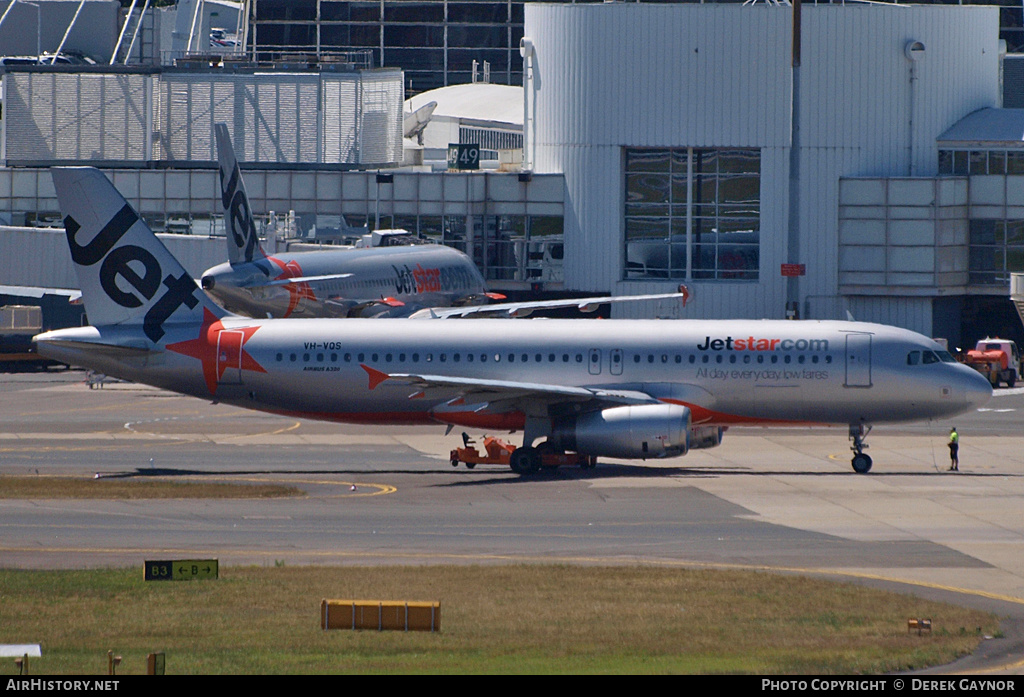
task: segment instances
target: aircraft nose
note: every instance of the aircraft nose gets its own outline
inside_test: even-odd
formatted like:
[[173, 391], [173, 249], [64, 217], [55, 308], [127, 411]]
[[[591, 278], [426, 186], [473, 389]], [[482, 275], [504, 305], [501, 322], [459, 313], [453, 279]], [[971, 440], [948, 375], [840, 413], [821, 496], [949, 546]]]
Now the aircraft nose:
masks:
[[981, 374], [971, 369], [967, 368], [962, 381], [962, 388], [964, 392], [965, 400], [972, 408], [977, 408], [983, 406], [991, 399], [993, 392], [990, 382]]

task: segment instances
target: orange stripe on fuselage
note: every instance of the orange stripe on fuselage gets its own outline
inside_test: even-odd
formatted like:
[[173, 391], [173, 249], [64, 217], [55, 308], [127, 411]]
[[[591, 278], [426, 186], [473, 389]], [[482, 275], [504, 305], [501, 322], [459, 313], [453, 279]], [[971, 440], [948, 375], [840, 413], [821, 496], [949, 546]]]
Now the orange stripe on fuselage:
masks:
[[[399, 412], [315, 412], [267, 409], [269, 413], [298, 418], [346, 423], [385, 425], [420, 425], [434, 423], [442, 423], [484, 430], [501, 431], [522, 430], [525, 425], [525, 415], [518, 411], [490, 414], [471, 411], [432, 413], [421, 411]], [[736, 415], [712, 410], [676, 399], [662, 399], [661, 402], [688, 407], [691, 411], [691, 423], [696, 426], [714, 425], [727, 426], [828, 426], [829, 423], [799, 420], [773, 419]]]

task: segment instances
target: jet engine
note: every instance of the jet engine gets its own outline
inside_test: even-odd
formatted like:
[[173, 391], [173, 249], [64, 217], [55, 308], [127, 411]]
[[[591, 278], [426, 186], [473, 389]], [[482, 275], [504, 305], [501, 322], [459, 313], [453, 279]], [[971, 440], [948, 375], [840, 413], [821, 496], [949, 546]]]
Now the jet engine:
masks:
[[553, 423], [552, 432], [548, 442], [557, 448], [589, 455], [630, 459], [664, 458], [683, 455], [687, 452], [691, 410], [683, 406], [667, 404], [614, 407], [558, 419]]
[[724, 430], [726, 430], [722, 427], [714, 426], [697, 426], [691, 428], [689, 433], [688, 446], [689, 449], [703, 449], [715, 447], [721, 444]]

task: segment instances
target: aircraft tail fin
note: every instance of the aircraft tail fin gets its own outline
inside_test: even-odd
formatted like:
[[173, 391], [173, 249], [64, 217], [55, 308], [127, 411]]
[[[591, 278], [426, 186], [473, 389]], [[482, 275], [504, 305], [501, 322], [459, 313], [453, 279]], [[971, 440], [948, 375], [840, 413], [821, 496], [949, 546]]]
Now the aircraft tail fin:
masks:
[[228, 254], [228, 259], [231, 265], [258, 260], [266, 256], [260, 247], [255, 225], [244, 184], [226, 124], [218, 122], [215, 127], [222, 201], [224, 213]]
[[139, 324], [150, 341], [158, 342], [164, 334], [164, 324], [168, 322], [202, 322], [205, 309], [218, 318], [229, 315], [204, 294], [190, 275], [160, 241], [104, 174], [92, 167], [59, 167], [50, 169], [64, 221], [68, 243], [90, 322], [93, 326]]

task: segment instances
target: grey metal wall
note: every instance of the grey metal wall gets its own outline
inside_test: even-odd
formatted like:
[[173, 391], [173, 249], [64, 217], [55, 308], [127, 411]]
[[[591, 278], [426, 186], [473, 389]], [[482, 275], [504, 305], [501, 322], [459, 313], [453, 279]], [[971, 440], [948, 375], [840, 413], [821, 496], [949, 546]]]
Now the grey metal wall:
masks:
[[116, 161], [143, 161], [148, 159], [147, 138], [149, 127], [147, 116], [152, 110], [151, 88], [152, 76], [137, 74], [116, 74], [41, 72], [10, 72], [2, 77], [4, 94], [0, 152], [12, 164], [51, 161], [101, 160]]
[[[786, 261], [792, 73], [790, 60], [791, 7], [636, 3], [553, 5], [527, 3], [525, 8], [526, 35], [536, 48], [535, 111], [534, 127], [525, 137], [536, 147], [536, 171], [564, 171], [567, 191], [565, 221], [566, 287], [597, 291], [636, 292], [668, 287], [668, 283], [623, 281], [623, 211], [622, 152], [625, 147], [756, 147], [761, 149], [761, 262], [759, 282], [690, 282], [694, 297], [682, 317], [780, 317], [784, 310], [785, 284], [779, 265]], [[802, 13], [800, 249], [808, 274], [800, 280], [801, 305], [811, 306], [814, 317], [841, 317], [845, 308], [838, 286], [838, 192], [840, 176], [931, 176], [937, 172], [936, 136], [972, 110], [998, 104], [998, 10], [993, 7], [931, 6], [805, 6]], [[913, 64], [903, 52], [908, 40], [925, 44], [925, 57]]]
[[[79, 285], [69, 253], [67, 240], [63, 229], [48, 229], [0, 226], [0, 285], [72, 289], [78, 289]], [[198, 278], [203, 271], [226, 260], [225, 239], [161, 234], [160, 238], [170, 251], [193, 276]]]
[[3, 128], [0, 132], [0, 155], [9, 166], [28, 166], [62, 162], [145, 163], [151, 161], [183, 162], [216, 160], [213, 123], [228, 122], [240, 161], [281, 164], [330, 164], [372, 166], [392, 166], [402, 161], [402, 133], [403, 75], [398, 69], [347, 72], [295, 73], [168, 72], [157, 74], [14, 70], [2, 76], [5, 94]]

